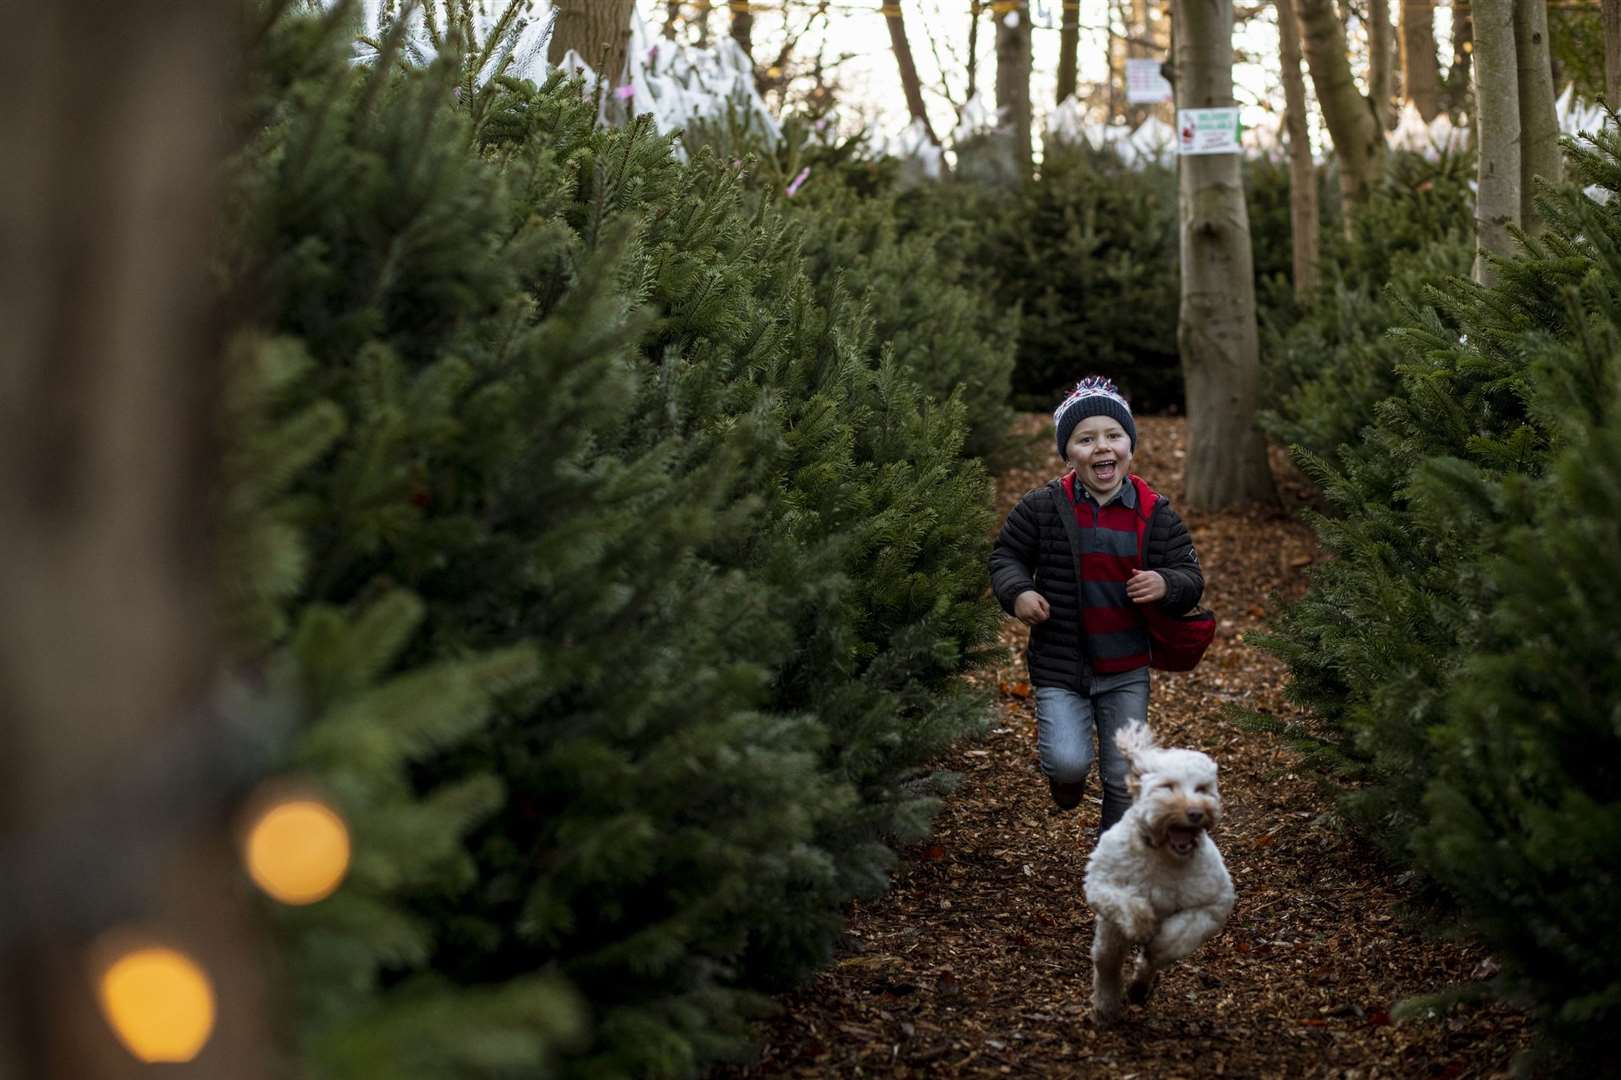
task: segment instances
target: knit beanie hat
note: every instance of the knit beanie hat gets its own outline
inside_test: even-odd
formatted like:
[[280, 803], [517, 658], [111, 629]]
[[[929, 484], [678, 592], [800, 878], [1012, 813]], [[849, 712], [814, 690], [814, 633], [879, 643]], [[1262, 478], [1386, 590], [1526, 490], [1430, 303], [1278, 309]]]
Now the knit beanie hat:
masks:
[[1129, 437], [1132, 451], [1136, 450], [1137, 432], [1130, 408], [1126, 400], [1112, 381], [1102, 376], [1089, 376], [1078, 383], [1075, 388], [1059, 405], [1054, 413], [1058, 455], [1065, 459], [1067, 444], [1076, 425], [1083, 419], [1094, 416], [1106, 416], [1118, 421]]

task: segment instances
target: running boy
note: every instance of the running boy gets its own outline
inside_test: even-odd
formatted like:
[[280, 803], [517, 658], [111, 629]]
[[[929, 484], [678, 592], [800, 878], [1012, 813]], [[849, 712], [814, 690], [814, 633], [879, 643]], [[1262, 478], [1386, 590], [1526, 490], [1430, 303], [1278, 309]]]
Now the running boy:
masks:
[[[1131, 720], [1146, 720], [1149, 691], [1149, 635], [1137, 606], [1156, 603], [1168, 616], [1186, 613], [1199, 604], [1204, 584], [1199, 561], [1184, 523], [1162, 495], [1155, 499], [1148, 534], [1146, 566], [1139, 567], [1137, 512], [1147, 485], [1129, 473], [1138, 435], [1128, 403], [1110, 380], [1096, 375], [1082, 380], [1054, 411], [1058, 452], [1070, 471], [1024, 496], [1007, 517], [989, 558], [992, 588], [1003, 609], [1032, 627], [1026, 661], [1035, 695], [1040, 765], [1059, 808], [1071, 809], [1080, 803], [1096, 745], [1103, 791], [1100, 832], [1115, 824], [1129, 806], [1125, 761], [1115, 744], [1115, 734]], [[1077, 529], [1068, 528], [1060, 514], [1070, 515]]]

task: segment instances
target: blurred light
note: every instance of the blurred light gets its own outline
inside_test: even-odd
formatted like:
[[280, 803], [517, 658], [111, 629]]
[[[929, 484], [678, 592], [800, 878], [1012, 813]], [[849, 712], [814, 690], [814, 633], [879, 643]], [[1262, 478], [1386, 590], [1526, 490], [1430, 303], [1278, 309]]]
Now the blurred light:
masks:
[[257, 815], [248, 828], [245, 853], [248, 872], [257, 885], [273, 898], [289, 905], [305, 905], [324, 899], [339, 887], [348, 869], [351, 851], [349, 833], [341, 817], [327, 805], [310, 797], [297, 797], [275, 802]]
[[144, 1063], [178, 1063], [192, 1060], [209, 1040], [215, 1021], [215, 998], [209, 978], [193, 960], [173, 948], [148, 946], [129, 950], [107, 965], [97, 980], [97, 998], [105, 1018], [127, 1051]]

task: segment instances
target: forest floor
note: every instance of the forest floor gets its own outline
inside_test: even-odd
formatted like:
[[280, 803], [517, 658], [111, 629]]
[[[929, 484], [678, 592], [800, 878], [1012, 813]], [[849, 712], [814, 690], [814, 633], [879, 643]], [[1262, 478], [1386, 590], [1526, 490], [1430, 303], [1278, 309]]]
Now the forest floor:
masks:
[[[1284, 698], [1285, 667], [1244, 639], [1263, 627], [1269, 605], [1300, 594], [1317, 553], [1311, 529], [1283, 512], [1253, 510], [1214, 514], [1185, 512], [1209, 582], [1203, 602], [1221, 617], [1217, 639], [1196, 672], [1154, 676], [1149, 720], [1162, 744], [1203, 749], [1219, 761], [1226, 817], [1216, 838], [1235, 882], [1238, 903], [1224, 931], [1163, 977], [1152, 1001], [1111, 1030], [1095, 1028], [1088, 1007], [1093, 916], [1082, 898], [1082, 876], [1099, 812], [1094, 771], [1087, 798], [1076, 812], [1056, 811], [1036, 763], [1033, 705], [1023, 668], [1024, 626], [1006, 619], [996, 666], [981, 673], [998, 691], [998, 713], [988, 737], [949, 753], [940, 766], [962, 773], [963, 785], [946, 800], [930, 842], [905, 851], [886, 895], [852, 907], [837, 957], [807, 987], [779, 998], [780, 1012], [760, 1026], [761, 1057], [745, 1077], [1243, 1077], [1446, 1078], [1503, 1076], [1531, 1036], [1525, 1016], [1500, 1005], [1462, 1005], [1437, 1015], [1392, 1019], [1397, 1002], [1488, 976], [1493, 964], [1481, 948], [1442, 938], [1411, 916], [1413, 896], [1398, 874], [1336, 824], [1331, 796], [1277, 737], [1243, 729], [1231, 718], [1232, 704], [1280, 716], [1297, 715]], [[1187, 435], [1183, 419], [1143, 417], [1134, 470], [1179, 502]], [[1000, 513], [1057, 471], [1047, 418], [1029, 414], [1015, 428], [1028, 451], [996, 480]], [[1279, 457], [1273, 462], [1285, 504], [1298, 505], [1308, 491]]]

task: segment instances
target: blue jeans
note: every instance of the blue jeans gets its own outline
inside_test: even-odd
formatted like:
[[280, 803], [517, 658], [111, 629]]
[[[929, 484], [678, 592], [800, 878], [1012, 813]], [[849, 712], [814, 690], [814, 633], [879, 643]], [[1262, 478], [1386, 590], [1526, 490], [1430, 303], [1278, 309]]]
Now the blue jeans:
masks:
[[1091, 768], [1096, 741], [1103, 795], [1100, 831], [1108, 829], [1123, 816], [1131, 801], [1125, 785], [1127, 763], [1115, 744], [1115, 735], [1130, 721], [1146, 721], [1150, 679], [1146, 667], [1123, 673], [1091, 677], [1089, 694], [1058, 687], [1038, 687], [1035, 691], [1040, 768], [1054, 786], [1083, 784]]

